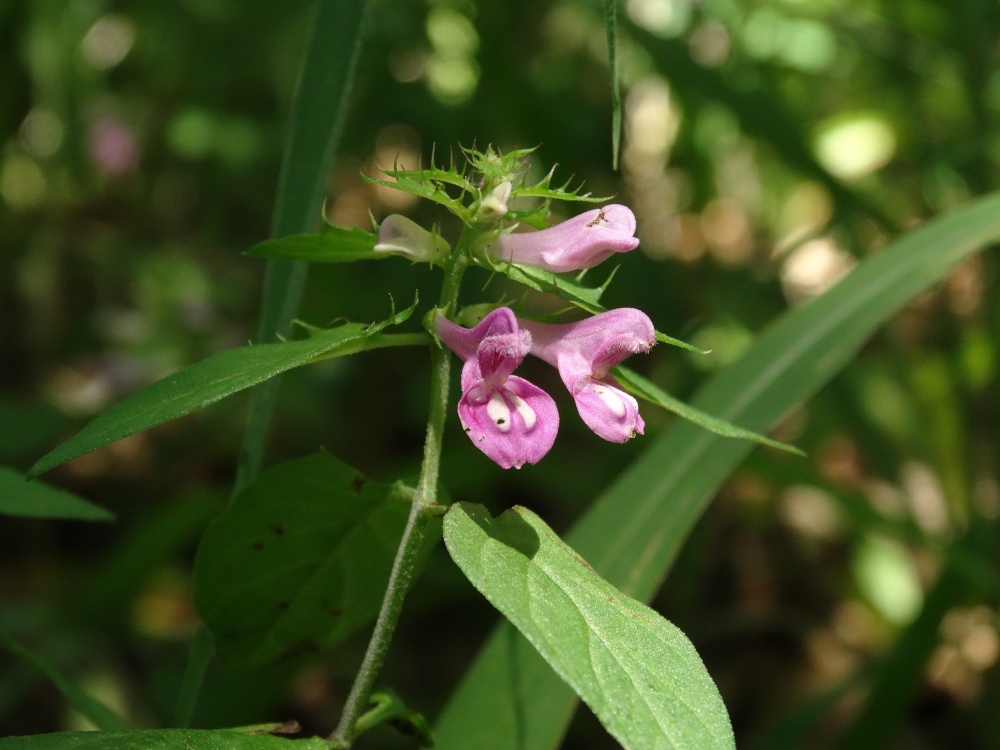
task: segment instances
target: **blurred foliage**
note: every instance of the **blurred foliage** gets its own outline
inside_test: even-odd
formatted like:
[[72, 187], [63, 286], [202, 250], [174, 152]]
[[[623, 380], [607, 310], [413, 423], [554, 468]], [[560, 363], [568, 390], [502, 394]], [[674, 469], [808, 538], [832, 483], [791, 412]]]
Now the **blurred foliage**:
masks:
[[[602, 2], [577, 0], [380, 0], [375, 6], [338, 162], [330, 176], [325, 214], [335, 224], [370, 229], [370, 217], [402, 212], [455, 240], [461, 227], [441, 208], [362, 179], [395, 165], [412, 170], [463, 145], [538, 148], [533, 182], [557, 163], [597, 195], [615, 195], [637, 214], [642, 247], [624, 262], [601, 302], [641, 307], [663, 331], [713, 351], [708, 357], [661, 346], [634, 367], [671, 393], [686, 397], [707, 373], [737, 360], [768, 320], [822, 291], [897, 232], [1000, 186], [1000, 6], [990, 0], [627, 0], [619, 9], [618, 57], [625, 101], [620, 173], [611, 170], [611, 92]], [[913, 302], [828, 388], [786, 417], [772, 436], [807, 449], [807, 462], [760, 448], [731, 480], [693, 534], [654, 606], [692, 638], [721, 689], [741, 746], [825, 748], [847, 738], [856, 746], [1000, 748], [996, 564], [991, 535], [1000, 512], [997, 259], [989, 252], [962, 264], [941, 287]], [[245, 344], [256, 327], [262, 264], [240, 253], [267, 237], [285, 126], [310, 19], [306, 2], [10, 0], [0, 8], [0, 463], [21, 470], [100, 411], [150, 382], [216, 352]], [[196, 621], [190, 596], [193, 546], [228, 492], [248, 402], [241, 396], [74, 460], [45, 480], [111, 509], [117, 525], [4, 517], [0, 528], [0, 629], [73, 677], [83, 688], [142, 727], [168, 725]], [[425, 417], [426, 352], [394, 349], [323, 362], [285, 377], [268, 462], [308, 456], [321, 446], [374, 480], [415, 476]], [[494, 514], [516, 503], [531, 507], [561, 532], [643, 447], [604, 444], [570, 416], [555, 447], [540, 465], [506, 473], [484, 459], [450, 420], [441, 479], [454, 499], [486, 504]], [[408, 603], [382, 682], [392, 685], [410, 708], [435, 717], [497, 616], [438, 547]], [[199, 728], [297, 718], [309, 732], [330, 732], [364, 648], [364, 633], [319, 656], [302, 655], [265, 670], [239, 671], [214, 662], [193, 722]], [[314, 325], [383, 319], [388, 300], [435, 299], [437, 281], [429, 271], [395, 263], [313, 266], [299, 318]], [[80, 728], [86, 724], [32, 668], [0, 653], [0, 736]], [[615, 747], [592, 715], [579, 711], [565, 747]], [[906, 722], [888, 738], [874, 739], [879, 707], [898, 706]], [[412, 747], [414, 742], [380, 725], [358, 747]], [[553, 372], [527, 361], [525, 377], [558, 391]], [[501, 296], [507, 282], [480, 268], [469, 275]], [[564, 304], [540, 293], [525, 300], [541, 315]], [[669, 417], [647, 408], [647, 430], [658, 431]]]

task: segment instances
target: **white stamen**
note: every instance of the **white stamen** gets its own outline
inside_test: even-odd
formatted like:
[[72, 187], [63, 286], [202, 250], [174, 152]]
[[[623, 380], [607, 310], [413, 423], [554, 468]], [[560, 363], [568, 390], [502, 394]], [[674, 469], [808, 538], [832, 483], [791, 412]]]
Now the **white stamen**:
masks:
[[506, 432], [510, 430], [511, 426], [511, 414], [510, 409], [498, 391], [494, 391], [490, 397], [487, 407], [487, 414], [495, 423], [501, 432]]
[[521, 398], [514, 394], [508, 394], [516, 410], [524, 422], [526, 432], [532, 430], [536, 423], [537, 417], [536, 412]]
[[626, 416], [626, 406], [624, 401], [615, 389], [596, 384], [593, 387], [594, 391], [609, 409], [616, 418], [620, 419]]

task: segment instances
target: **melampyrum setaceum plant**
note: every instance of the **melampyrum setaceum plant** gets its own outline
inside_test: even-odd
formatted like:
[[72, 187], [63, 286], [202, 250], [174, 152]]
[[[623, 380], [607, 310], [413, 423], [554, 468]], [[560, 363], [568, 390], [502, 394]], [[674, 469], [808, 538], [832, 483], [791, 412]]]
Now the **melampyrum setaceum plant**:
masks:
[[[480, 505], [442, 500], [439, 475], [446, 420], [457, 416], [467, 437], [486, 460], [512, 471], [542, 461], [557, 439], [561, 414], [575, 412], [599, 439], [621, 444], [645, 433], [638, 399], [654, 403], [718, 434], [795, 450], [685, 405], [620, 363], [661, 343], [694, 348], [657, 330], [647, 314], [635, 308], [605, 309], [599, 301], [615, 272], [595, 287], [583, 284], [583, 273], [615, 256], [621, 258], [638, 246], [635, 218], [629, 208], [552, 181], [552, 170], [536, 183], [527, 180], [532, 149], [506, 153], [466, 149], [445, 168], [389, 169], [378, 183], [439, 203], [458, 218], [462, 230], [452, 244], [435, 226], [424, 227], [401, 215], [388, 216], [370, 232], [325, 224], [322, 232], [270, 240], [250, 249], [248, 255], [316, 262], [377, 261], [427, 263], [443, 275], [440, 297], [423, 318], [423, 332], [392, 332], [409, 320], [417, 303], [379, 322], [320, 328], [303, 324], [305, 338], [224, 351], [155, 383], [111, 408], [37, 463], [28, 474], [35, 477], [64, 461], [203, 407], [298, 366], [378, 348], [425, 346], [430, 354], [430, 387], [422, 465], [417, 484], [376, 485], [325, 452], [277, 465], [240, 492], [204, 532], [194, 563], [194, 603], [204, 624], [193, 652], [204, 665], [211, 650], [236, 667], [251, 668], [331, 647], [374, 620], [374, 628], [335, 732], [322, 743], [334, 748], [349, 748], [358, 734], [384, 721], [403, 722], [430, 743], [430, 728], [393, 693], [375, 687], [405, 600], [424, 557], [441, 535], [453, 560], [480, 592], [513, 623], [550, 666], [588, 704], [610, 733], [627, 747], [731, 748], [732, 732], [722, 699], [689, 640], [654, 611], [608, 584], [533, 512], [516, 505], [495, 519]], [[557, 314], [534, 319], [519, 306], [480, 291], [480, 298], [458, 308], [464, 274], [475, 264], [527, 288], [555, 295], [567, 303]], [[528, 355], [555, 367], [568, 394], [550, 394], [516, 373]], [[550, 203], [554, 200], [594, 205], [567, 220], [549, 227]], [[190, 717], [200, 680], [190, 680], [181, 689], [182, 725]], [[455, 357], [461, 362], [459, 400], [448, 403]]]

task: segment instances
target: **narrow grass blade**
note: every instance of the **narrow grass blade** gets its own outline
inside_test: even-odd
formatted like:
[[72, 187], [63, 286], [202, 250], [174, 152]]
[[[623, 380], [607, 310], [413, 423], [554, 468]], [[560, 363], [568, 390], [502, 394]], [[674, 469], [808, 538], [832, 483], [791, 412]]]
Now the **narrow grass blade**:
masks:
[[[864, 342], [901, 307], [946, 275], [958, 263], [987, 244], [1000, 241], [1000, 195], [993, 194], [912, 231], [867, 260], [822, 296], [784, 315], [763, 334], [744, 357], [714, 377], [694, 398], [692, 406], [754, 430], [763, 430], [799, 402], [815, 393], [852, 359]], [[566, 541], [596, 568], [597, 572], [628, 595], [647, 602], [659, 587], [690, 531], [722, 483], [753, 447], [749, 443], [718, 437], [689, 422], [678, 422], [651, 443], [642, 456], [602, 495], [571, 531]], [[455, 750], [471, 746], [469, 739], [474, 736], [478, 750], [551, 750], [557, 746], [574, 709], [575, 695], [509, 624], [500, 624], [443, 714], [437, 729], [438, 749]]]
[[96, 726], [105, 730], [124, 729], [128, 726], [105, 705], [84, 692], [45, 659], [29, 651], [0, 633], [0, 647], [30, 663], [45, 674], [60, 691], [68, 702]]
[[611, 71], [612, 105], [613, 110], [612, 141], [613, 156], [612, 165], [614, 170], [618, 170], [622, 120], [621, 85], [617, 54], [617, 0], [605, 0], [605, 18], [610, 70]]

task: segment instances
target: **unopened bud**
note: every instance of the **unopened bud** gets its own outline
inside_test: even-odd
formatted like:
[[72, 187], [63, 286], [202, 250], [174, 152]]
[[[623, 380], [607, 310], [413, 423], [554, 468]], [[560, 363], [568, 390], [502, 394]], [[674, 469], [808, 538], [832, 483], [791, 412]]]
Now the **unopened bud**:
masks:
[[511, 195], [512, 185], [510, 181], [504, 181], [499, 184], [484, 197], [476, 214], [476, 218], [482, 221], [491, 221], [503, 218], [508, 212], [508, 208], [507, 203]]
[[427, 230], [402, 215], [394, 214], [385, 218], [379, 227], [378, 240], [373, 251], [401, 255], [413, 261], [434, 263], [443, 260], [450, 253], [450, 246], [439, 234]]

